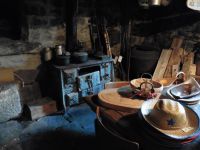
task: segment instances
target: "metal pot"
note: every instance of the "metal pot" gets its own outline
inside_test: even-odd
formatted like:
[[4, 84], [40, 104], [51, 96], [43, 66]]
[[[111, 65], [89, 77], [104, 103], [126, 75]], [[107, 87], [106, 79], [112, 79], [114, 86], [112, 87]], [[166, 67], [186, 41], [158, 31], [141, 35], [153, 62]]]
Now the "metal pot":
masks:
[[139, 5], [145, 9], [148, 9], [149, 7], [149, 0], [138, 0]]
[[62, 66], [66, 66], [66, 65], [70, 64], [70, 54], [71, 53], [67, 52], [63, 55], [60, 55], [56, 56], [56, 65]]
[[88, 53], [86, 52], [74, 52], [72, 56], [73, 61], [76, 63], [83, 63], [87, 61], [88, 61]]

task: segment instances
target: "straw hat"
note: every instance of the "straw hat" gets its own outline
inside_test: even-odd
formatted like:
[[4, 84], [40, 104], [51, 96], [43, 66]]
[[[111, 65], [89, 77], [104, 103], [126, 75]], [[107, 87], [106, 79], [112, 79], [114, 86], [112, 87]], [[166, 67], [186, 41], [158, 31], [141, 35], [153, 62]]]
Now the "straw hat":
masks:
[[199, 126], [199, 119], [197, 115], [194, 111], [187, 107], [185, 107], [178, 102], [168, 99], [162, 99], [160, 100], [149, 100], [144, 102], [141, 108], [141, 113], [146, 122], [159, 131], [164, 134], [172, 138], [178, 139], [182, 139], [187, 138], [196, 132]]

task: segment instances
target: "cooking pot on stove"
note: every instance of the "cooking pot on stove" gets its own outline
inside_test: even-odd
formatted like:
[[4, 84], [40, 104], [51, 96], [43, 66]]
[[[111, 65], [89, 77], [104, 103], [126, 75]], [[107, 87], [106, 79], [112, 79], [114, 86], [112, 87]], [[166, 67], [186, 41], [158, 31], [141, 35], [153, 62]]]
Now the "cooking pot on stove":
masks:
[[88, 61], [88, 53], [86, 52], [73, 52], [72, 57], [73, 62], [78, 63], [83, 63]]
[[60, 55], [56, 56], [56, 65], [62, 66], [66, 66], [66, 65], [70, 64], [70, 54], [71, 53], [67, 52], [62, 55]]

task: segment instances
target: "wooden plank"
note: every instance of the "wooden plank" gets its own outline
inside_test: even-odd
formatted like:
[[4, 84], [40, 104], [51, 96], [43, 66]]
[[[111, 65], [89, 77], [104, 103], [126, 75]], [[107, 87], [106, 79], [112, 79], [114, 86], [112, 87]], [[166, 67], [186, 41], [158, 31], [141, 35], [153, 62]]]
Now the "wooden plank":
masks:
[[168, 64], [168, 62], [170, 58], [172, 52], [173, 51], [169, 49], [166, 49], [162, 50], [162, 51], [159, 59], [155, 70], [153, 76], [153, 80], [155, 80], [162, 79], [163, 77]]
[[0, 80], [1, 84], [3, 82], [10, 82], [14, 81], [14, 72], [13, 74], [14, 70], [11, 68], [0, 68]]
[[196, 75], [199, 76], [200, 76], [200, 62], [196, 63]]
[[15, 71], [15, 76], [18, 76], [24, 83], [25, 84], [31, 84], [36, 81], [37, 75], [38, 77], [39, 70], [34, 69], [36, 70], [30, 69], [32, 70], [28, 69], [30, 70], [19, 70]]
[[181, 61], [181, 56], [183, 52], [183, 50], [181, 47], [180, 49], [174, 50], [173, 50], [171, 55], [166, 69], [164, 74], [164, 78], [170, 78], [174, 77], [172, 75], [173, 73], [172, 68], [173, 70], [173, 65], [179, 65]]
[[190, 67], [190, 75], [196, 75], [196, 64], [191, 64]]
[[0, 67], [13, 68], [14, 70], [25, 69], [35, 69], [41, 64], [41, 60], [40, 55], [39, 53], [34, 53], [36, 54], [24, 54], [16, 55], [4, 56], [0, 56]]
[[173, 50], [177, 50], [181, 48], [183, 41], [183, 37], [179, 36], [175, 36], [177, 37], [174, 37], [170, 48]]
[[179, 68], [179, 64], [175, 65], [173, 65], [172, 68], [172, 77], [175, 77], [179, 71], [180, 69]]
[[191, 64], [193, 64], [194, 57], [194, 53], [190, 53], [189, 55], [185, 57], [183, 65], [182, 70], [185, 74], [186, 75], [186, 79], [190, 77], [190, 70]]

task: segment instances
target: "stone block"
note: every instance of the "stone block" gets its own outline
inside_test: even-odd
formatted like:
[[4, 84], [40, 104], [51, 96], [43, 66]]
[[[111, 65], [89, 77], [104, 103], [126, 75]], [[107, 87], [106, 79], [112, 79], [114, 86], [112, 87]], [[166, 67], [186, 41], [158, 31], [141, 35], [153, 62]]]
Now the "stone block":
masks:
[[28, 104], [31, 114], [32, 119], [34, 120], [40, 118], [44, 116], [49, 115], [56, 112], [57, 110], [56, 101], [55, 101], [51, 99], [46, 97], [47, 98], [43, 98], [39, 99], [38, 100]]
[[23, 130], [23, 126], [19, 123], [16, 121], [7, 121], [9, 122], [1, 123], [0, 124], [0, 147], [4, 146], [3, 147], [5, 148], [9, 146], [14, 142], [18, 142], [15, 140], [19, 139], [19, 137], [21, 133]]
[[4, 122], [16, 117], [18, 117], [22, 111], [22, 107], [20, 98], [18, 90], [18, 85], [15, 83], [3, 83], [1, 84], [0, 85], [0, 105], [0, 122]]

